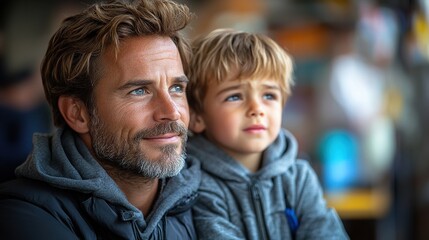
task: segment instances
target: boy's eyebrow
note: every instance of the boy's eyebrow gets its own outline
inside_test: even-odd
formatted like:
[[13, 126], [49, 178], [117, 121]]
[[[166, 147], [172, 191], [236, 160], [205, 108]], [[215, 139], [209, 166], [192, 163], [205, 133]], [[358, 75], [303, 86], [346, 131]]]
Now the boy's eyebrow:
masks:
[[[237, 83], [237, 84], [227, 87], [221, 90], [216, 94], [219, 95], [225, 92], [227, 92], [233, 90], [239, 89], [245, 83]], [[262, 86], [268, 89], [272, 89], [279, 90], [281, 89], [279, 85], [280, 84], [274, 83], [263, 83]]]
[[[123, 90], [128, 89], [133, 87], [150, 85], [151, 84], [155, 81], [152, 80], [142, 79], [136, 79], [138, 80], [134, 80], [130, 81], [123, 85], [119, 87], [119, 90]], [[188, 83], [189, 81], [189, 79], [184, 75], [181, 76], [173, 78], [173, 82], [177, 83], [179, 82]]]
[[237, 84], [230, 86], [223, 89], [216, 93], [218, 94], [215, 95], [219, 96], [218, 95], [224, 94], [222, 93], [234, 90], [239, 89], [242, 84]]
[[269, 89], [276, 89], [280, 90], [281, 89], [279, 85], [280, 84], [267, 83], [265, 83], [262, 85]]

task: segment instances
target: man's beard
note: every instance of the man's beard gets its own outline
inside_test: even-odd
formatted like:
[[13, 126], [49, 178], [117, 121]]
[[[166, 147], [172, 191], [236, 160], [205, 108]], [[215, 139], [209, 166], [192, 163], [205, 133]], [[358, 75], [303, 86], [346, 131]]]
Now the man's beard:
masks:
[[[106, 161], [115, 166], [120, 170], [136, 175], [151, 179], [169, 177], [177, 175], [184, 166], [186, 154], [185, 149], [187, 138], [187, 131], [186, 127], [176, 122], [171, 122], [161, 123], [149, 129], [144, 129], [135, 134], [131, 139], [122, 139], [119, 134], [117, 135], [109, 131], [108, 127], [102, 122], [94, 110], [91, 117], [90, 132], [92, 139], [92, 145], [96, 156], [99, 160]], [[182, 139], [181, 146], [181, 152], [177, 154], [177, 144], [171, 144], [160, 147], [161, 155], [158, 159], [149, 159], [148, 155], [141, 148], [141, 139], [148, 137], [158, 136], [167, 133], [178, 133]]]

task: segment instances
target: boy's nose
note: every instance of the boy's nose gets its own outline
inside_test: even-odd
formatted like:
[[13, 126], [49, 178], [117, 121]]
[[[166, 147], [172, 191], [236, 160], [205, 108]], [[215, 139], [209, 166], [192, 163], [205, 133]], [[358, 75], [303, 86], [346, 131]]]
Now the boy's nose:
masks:
[[256, 110], [258, 111], [252, 111], [250, 115], [250, 116], [254, 117], [259, 116], [264, 116], [264, 115], [263, 111], [262, 111]]
[[264, 116], [264, 112], [262, 107], [260, 103], [256, 100], [251, 100], [249, 104], [248, 115], [250, 117], [257, 117]]

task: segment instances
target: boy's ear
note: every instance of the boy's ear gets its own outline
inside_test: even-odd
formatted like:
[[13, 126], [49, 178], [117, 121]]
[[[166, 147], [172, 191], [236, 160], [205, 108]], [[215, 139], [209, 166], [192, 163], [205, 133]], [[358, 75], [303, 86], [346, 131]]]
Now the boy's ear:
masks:
[[59, 96], [58, 102], [58, 106], [61, 113], [66, 122], [69, 126], [71, 128], [78, 133], [87, 133], [89, 130], [89, 122], [90, 120], [87, 108], [82, 101], [74, 97], [68, 96]]
[[190, 114], [190, 123], [189, 128], [192, 132], [196, 133], [200, 133], [204, 131], [206, 126], [205, 127], [205, 123], [202, 117], [198, 114], [193, 111], [191, 111]]

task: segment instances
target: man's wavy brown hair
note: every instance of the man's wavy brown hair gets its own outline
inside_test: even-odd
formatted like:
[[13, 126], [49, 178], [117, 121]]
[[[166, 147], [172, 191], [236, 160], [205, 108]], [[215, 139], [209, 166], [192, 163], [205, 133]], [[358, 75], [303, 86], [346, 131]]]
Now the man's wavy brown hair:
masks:
[[98, 63], [101, 54], [108, 48], [113, 47], [117, 53], [121, 41], [131, 37], [156, 35], [170, 37], [177, 47], [180, 54], [185, 74], [188, 68], [190, 53], [190, 47], [180, 30], [184, 29], [193, 17], [187, 6], [167, 0], [140, 0], [132, 2], [112, 1], [105, 3], [97, 3], [90, 6], [79, 14], [66, 18], [51, 39], [41, 66], [41, 70], [44, 89], [47, 100], [52, 110], [54, 125], [59, 126], [66, 124], [58, 108], [58, 100], [61, 95], [73, 96], [82, 100], [90, 110], [93, 106], [93, 89], [99, 78], [101, 69]]

